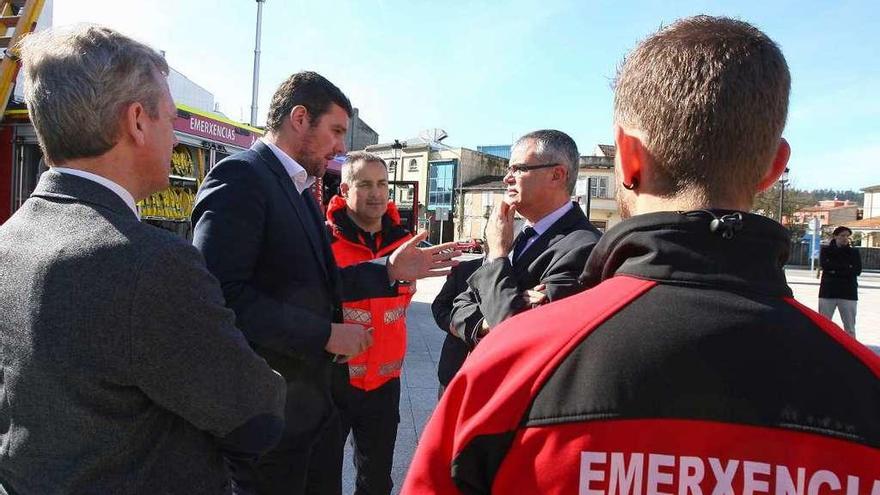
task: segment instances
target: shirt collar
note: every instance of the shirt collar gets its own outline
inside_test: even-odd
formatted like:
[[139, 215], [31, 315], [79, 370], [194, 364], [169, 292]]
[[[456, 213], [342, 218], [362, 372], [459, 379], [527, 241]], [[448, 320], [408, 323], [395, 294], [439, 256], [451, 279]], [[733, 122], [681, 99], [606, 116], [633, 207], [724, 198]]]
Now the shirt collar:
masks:
[[137, 209], [135, 201], [130, 192], [115, 182], [105, 177], [92, 173], [77, 169], [56, 166], [51, 169], [61, 173], [77, 176], [97, 183], [109, 189], [119, 196], [132, 211], [137, 218], [140, 219], [140, 215]]
[[541, 235], [549, 229], [552, 225], [569, 211], [574, 206], [572, 202], [567, 201], [564, 205], [539, 220], [532, 226], [536, 232], [536, 237]]
[[267, 146], [279, 160], [294, 183], [297, 190], [300, 194], [315, 183], [316, 178], [307, 174], [309, 173], [295, 160], [277, 146], [264, 138], [260, 140]]

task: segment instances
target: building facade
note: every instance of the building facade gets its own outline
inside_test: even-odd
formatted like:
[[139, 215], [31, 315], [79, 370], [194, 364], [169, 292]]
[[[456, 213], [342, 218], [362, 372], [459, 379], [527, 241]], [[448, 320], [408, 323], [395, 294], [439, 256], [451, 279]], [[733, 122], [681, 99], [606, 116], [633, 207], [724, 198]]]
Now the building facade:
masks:
[[495, 156], [509, 160], [511, 156], [511, 145], [490, 145], [486, 146], [477, 146], [477, 151], [483, 153]]
[[388, 163], [390, 179], [392, 183], [392, 197], [399, 207], [417, 207], [419, 211], [419, 227], [429, 230], [429, 239], [434, 244], [464, 237], [462, 221], [464, 204], [464, 198], [461, 193], [463, 184], [486, 175], [503, 175], [507, 165], [506, 159], [464, 148], [455, 148], [433, 145], [420, 138], [414, 138], [403, 142], [378, 144], [367, 147], [367, 151], [379, 155]]
[[872, 186], [861, 189], [864, 193], [863, 219], [877, 218], [880, 217], [880, 185]]
[[603, 232], [621, 221], [615, 194], [614, 161], [612, 152], [611, 156], [603, 155], [580, 156], [578, 178], [573, 198], [578, 203], [593, 225]]
[[[502, 201], [505, 195], [506, 187], [503, 181], [504, 175], [490, 175], [477, 178], [464, 184], [462, 188], [463, 194], [464, 210], [462, 224], [462, 239], [485, 239], [485, 231], [488, 220], [494, 206]], [[522, 218], [517, 215], [514, 232], [521, 230]]]
[[880, 185], [860, 189], [864, 192], [864, 196], [863, 219], [843, 224], [850, 229], [861, 238], [861, 247], [869, 247], [880, 248]]
[[817, 205], [801, 209], [793, 212], [791, 219], [792, 225], [800, 225], [807, 224], [814, 218], [819, 218], [823, 226], [830, 225], [840, 225], [857, 220], [859, 207], [857, 203], [847, 200], [826, 200], [819, 201]]
[[353, 114], [350, 121], [350, 124], [346, 132], [345, 141], [347, 150], [363, 150], [368, 147], [378, 143], [378, 133], [374, 130], [364, 121], [359, 117], [359, 108], [353, 108]]

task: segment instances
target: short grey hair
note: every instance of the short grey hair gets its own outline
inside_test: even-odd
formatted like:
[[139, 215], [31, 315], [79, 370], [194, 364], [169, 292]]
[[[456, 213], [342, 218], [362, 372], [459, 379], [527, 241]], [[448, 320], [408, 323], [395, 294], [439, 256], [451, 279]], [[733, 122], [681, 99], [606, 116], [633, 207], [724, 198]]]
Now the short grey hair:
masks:
[[68, 160], [100, 156], [115, 146], [119, 138], [122, 113], [130, 103], [141, 102], [150, 118], [158, 118], [163, 89], [161, 76], [168, 76], [169, 69], [164, 57], [151, 48], [108, 28], [92, 25], [77, 25], [68, 27], [50, 29], [27, 36], [20, 44], [24, 81], [24, 94], [26, 103], [46, 160], [51, 164], [61, 164]]
[[374, 162], [382, 164], [387, 169], [387, 164], [383, 158], [375, 154], [364, 151], [354, 151], [347, 154], [341, 169], [341, 182], [346, 184], [353, 185], [355, 178], [355, 173], [356, 169], [354, 165], [360, 162], [367, 163]]
[[550, 130], [545, 129], [531, 132], [519, 138], [511, 148], [514, 149], [524, 146], [531, 142], [535, 142], [536, 153], [543, 163], [558, 163], [565, 166], [568, 172], [566, 184], [569, 194], [573, 193], [576, 186], [580, 156], [575, 141], [566, 133], [556, 130]]

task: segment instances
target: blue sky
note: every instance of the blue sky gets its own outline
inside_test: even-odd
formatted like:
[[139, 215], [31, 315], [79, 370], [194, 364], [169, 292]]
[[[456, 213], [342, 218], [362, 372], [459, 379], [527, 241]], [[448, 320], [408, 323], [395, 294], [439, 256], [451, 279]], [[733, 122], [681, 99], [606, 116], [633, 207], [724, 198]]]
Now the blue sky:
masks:
[[[634, 1], [630, 2], [530, 0], [505, 2], [361, 0], [357, 1], [267, 0], [264, 6], [259, 115], [262, 123], [273, 89], [291, 73], [305, 68], [323, 73], [345, 92], [383, 141], [413, 137], [422, 129], [438, 127], [448, 131], [447, 144], [471, 147], [486, 144], [508, 144], [516, 136], [537, 128], [556, 128], [571, 134], [583, 153], [589, 153], [597, 143], [611, 143], [612, 80], [620, 59], [642, 38], [680, 17], [702, 13], [737, 17], [757, 25], [781, 45], [793, 74], [793, 89], [786, 136], [792, 145], [791, 176], [794, 187], [853, 189], [880, 184], [880, 5], [874, 1]], [[113, 27], [165, 51], [171, 65], [214, 94], [223, 112], [233, 119], [249, 119], [256, 8], [254, 0], [155, 0], [148, 2], [109, 0], [55, 0], [54, 23], [95, 22]]]

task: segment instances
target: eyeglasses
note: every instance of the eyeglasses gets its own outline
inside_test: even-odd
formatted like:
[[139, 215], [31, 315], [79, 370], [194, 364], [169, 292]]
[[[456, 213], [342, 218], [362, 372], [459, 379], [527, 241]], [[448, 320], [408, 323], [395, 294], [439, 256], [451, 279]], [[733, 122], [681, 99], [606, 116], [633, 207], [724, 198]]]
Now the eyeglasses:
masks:
[[560, 165], [557, 163], [550, 163], [548, 164], [533, 165], [517, 164], [513, 164], [509, 165], [507, 169], [507, 173], [511, 175], [519, 175], [527, 171], [539, 169], [548, 168], [554, 167]]

